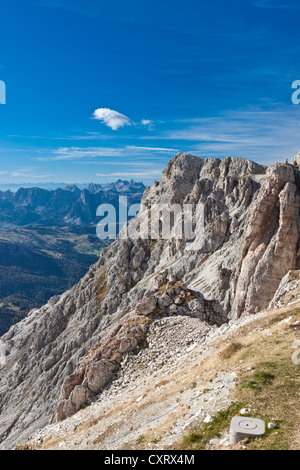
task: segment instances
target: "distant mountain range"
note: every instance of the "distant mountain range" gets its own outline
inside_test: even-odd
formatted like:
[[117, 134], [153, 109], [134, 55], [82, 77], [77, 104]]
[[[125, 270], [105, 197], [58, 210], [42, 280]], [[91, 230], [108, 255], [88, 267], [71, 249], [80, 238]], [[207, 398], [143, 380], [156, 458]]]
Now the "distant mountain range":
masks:
[[96, 212], [98, 206], [104, 203], [109, 203], [118, 209], [119, 201], [119, 196], [127, 196], [129, 205], [139, 203], [144, 192], [145, 188], [144, 184], [132, 181], [125, 181], [120, 180], [106, 185], [94, 184], [89, 184], [86, 188], [82, 189], [75, 185], [69, 185], [51, 190], [36, 187], [26, 188], [20, 188], [15, 192], [8, 190], [4, 192], [0, 190], [0, 228], [10, 228], [13, 226], [26, 226], [30, 225], [63, 227], [64, 226], [79, 226], [93, 224], [97, 222]]
[[[54, 182], [44, 183], [23, 183], [19, 184], [13, 183], [0, 183], [0, 191], [4, 192], [9, 191], [15, 192], [21, 188], [31, 188], [36, 187], [50, 191], [60, 188], [62, 189], [69, 186], [74, 186], [68, 183], [64, 182], [60, 182], [56, 183]], [[90, 189], [94, 187], [99, 189], [103, 188], [103, 189], [107, 188], [116, 187], [124, 187], [128, 186], [132, 187], [134, 186], [138, 187], [139, 186], [144, 187], [143, 183], [135, 182], [133, 180], [129, 181], [124, 181], [119, 179], [116, 182], [103, 184], [97, 183], [74, 183], [75, 186], [81, 190], [86, 189]]]
[[54, 295], [62, 293], [74, 285], [99, 258], [100, 253], [111, 241], [99, 239], [96, 234], [96, 225], [100, 219], [96, 214], [97, 207], [104, 203], [110, 203], [118, 210], [119, 196], [128, 196], [128, 204], [139, 204], [145, 189], [143, 183], [119, 180], [108, 185], [88, 184], [86, 188], [81, 188], [76, 185], [69, 185], [51, 190], [36, 187], [32, 188], [19, 188], [15, 193], [9, 190], [0, 192], [0, 337], [11, 325], [24, 317], [30, 309], [39, 307], [45, 303]]
[[[69, 184], [65, 182], [54, 183], [54, 182], [45, 183], [39, 182], [41, 183], [22, 183], [18, 184], [14, 183], [1, 183], [0, 186], [0, 191], [4, 191], [2, 192], [9, 191], [16, 192], [18, 189], [23, 188], [27, 188], [38, 187], [42, 189], [51, 190], [53, 190], [59, 188], [63, 188], [65, 187]], [[89, 185], [89, 183], [79, 184], [76, 183], [76, 186], [81, 189], [87, 188]]]

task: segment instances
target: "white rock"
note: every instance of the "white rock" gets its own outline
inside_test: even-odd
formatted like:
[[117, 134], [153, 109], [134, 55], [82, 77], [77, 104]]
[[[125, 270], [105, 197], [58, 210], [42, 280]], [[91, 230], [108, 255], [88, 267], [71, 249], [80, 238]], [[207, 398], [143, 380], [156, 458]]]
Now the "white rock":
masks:
[[243, 415], [245, 415], [251, 413], [251, 409], [249, 408], [244, 408], [240, 410], [240, 414]]
[[222, 439], [220, 442], [220, 445], [229, 445], [229, 440], [225, 438], [226, 439]]
[[194, 350], [198, 345], [197, 343], [195, 344], [194, 344], [187, 349], [186, 352], [187, 353], [188, 353]]
[[208, 414], [204, 420], [204, 424], [205, 422], [207, 424], [212, 422], [213, 420], [212, 416], [209, 415]]
[[139, 397], [136, 401], [137, 403], [141, 401], [145, 396], [145, 394], [143, 394], [143, 395]]

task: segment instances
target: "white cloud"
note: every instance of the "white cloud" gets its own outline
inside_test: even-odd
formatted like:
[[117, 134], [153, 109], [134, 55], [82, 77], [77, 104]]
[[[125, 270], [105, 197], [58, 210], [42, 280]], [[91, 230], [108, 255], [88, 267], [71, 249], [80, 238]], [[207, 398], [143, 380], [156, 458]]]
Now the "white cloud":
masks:
[[169, 148], [146, 147], [132, 146], [127, 146], [118, 148], [108, 147], [89, 147], [85, 148], [75, 147], [61, 147], [52, 151], [52, 155], [48, 157], [36, 157], [35, 160], [40, 161], [50, 161], [73, 160], [93, 159], [99, 157], [124, 157], [137, 156], [139, 157], [144, 155], [150, 158], [154, 154], [175, 154], [179, 152], [179, 149]]
[[31, 177], [32, 171], [34, 171], [34, 168], [22, 168], [10, 172], [10, 175], [13, 177], [26, 176], [30, 174]]
[[99, 108], [94, 111], [93, 115], [94, 119], [102, 121], [104, 124], [114, 130], [117, 130], [122, 127], [129, 125], [131, 125], [131, 123], [130, 119], [126, 116], [116, 111], [112, 110], [108, 108]]
[[98, 173], [94, 174], [97, 176], [104, 177], [114, 177], [123, 178], [127, 177], [136, 178], [161, 178], [163, 169], [157, 169], [159, 170], [155, 170], [146, 172], [123, 172], [103, 173]]
[[153, 121], [148, 119], [142, 119], [141, 122], [142, 125], [148, 127], [148, 128], [150, 131], [153, 127]]
[[151, 139], [168, 141], [172, 142], [172, 146], [179, 142], [184, 151], [205, 156], [213, 156], [218, 157], [228, 155], [228, 156], [250, 158], [259, 162], [269, 164], [279, 161], [283, 161], [288, 157], [295, 155], [300, 149], [300, 139], [297, 131], [299, 119], [300, 106], [291, 105], [274, 106], [269, 110], [260, 107], [242, 109], [231, 111], [225, 111], [222, 115], [213, 117], [189, 120], [174, 123], [173, 129], [166, 130], [152, 137], [143, 137], [143, 139]]
[[[22, 178], [24, 181], [24, 178], [29, 179], [27, 178], [34, 179], [42, 179], [52, 177], [56, 175], [50, 174], [36, 174], [31, 172], [34, 170], [30, 169], [25, 168], [21, 169], [20, 169], [9, 172], [4, 172], [8, 174], [13, 178]], [[1, 175], [1, 171], [0, 173]]]
[[130, 150], [134, 150], [138, 151], [142, 150], [151, 152], [155, 151], [156, 152], [168, 153], [171, 152], [171, 153], [175, 152], [179, 152], [179, 150], [178, 149], [170, 148], [165, 148], [149, 147], [131, 146], [126, 146], [126, 149]]
[[149, 119], [142, 119], [141, 121], [137, 122], [132, 121], [130, 118], [114, 110], [107, 108], [99, 108], [94, 111], [93, 116], [94, 119], [99, 120], [107, 126], [114, 130], [118, 130], [120, 128], [126, 126], [130, 126], [132, 125], [136, 127], [148, 127], [149, 130], [153, 129], [154, 125], [153, 121]]

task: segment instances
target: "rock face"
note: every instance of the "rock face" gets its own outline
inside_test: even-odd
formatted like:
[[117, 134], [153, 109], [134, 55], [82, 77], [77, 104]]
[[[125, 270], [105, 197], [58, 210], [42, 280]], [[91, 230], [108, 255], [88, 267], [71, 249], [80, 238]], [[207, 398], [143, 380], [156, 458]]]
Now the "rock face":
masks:
[[300, 271], [299, 270], [295, 271], [289, 271], [283, 278], [272, 300], [269, 305], [268, 309], [280, 308], [286, 305], [289, 305], [296, 302], [300, 299]]
[[61, 400], [56, 413], [57, 420], [62, 420], [78, 411], [82, 405], [87, 403], [92, 396], [99, 393], [111, 379], [119, 367], [123, 355], [127, 352], [134, 351], [145, 339], [149, 327], [150, 321], [147, 317], [139, 317], [133, 316], [123, 323], [116, 326], [103, 338], [99, 345], [97, 345], [85, 356], [80, 360], [79, 364], [75, 370], [66, 380], [62, 387]]
[[190, 290], [181, 280], [170, 272], [166, 271], [156, 277], [153, 283], [154, 289], [145, 292], [143, 297], [136, 306], [135, 310], [128, 319], [112, 328], [99, 344], [94, 347], [88, 354], [81, 359], [74, 372], [67, 378], [62, 387], [61, 400], [56, 413], [56, 419], [60, 421], [76, 413], [94, 395], [99, 394], [112, 378], [119, 368], [124, 354], [135, 351], [139, 348], [147, 346], [146, 338], [149, 327], [153, 319], [173, 315], [186, 315], [197, 318], [212, 325], [220, 326], [227, 322], [227, 318], [222, 313], [220, 306], [214, 301], [208, 301], [198, 292]]
[[295, 180], [294, 169], [289, 165], [275, 164], [267, 170], [267, 178], [257, 194], [255, 199], [249, 209], [249, 213], [246, 223], [245, 235], [241, 253], [241, 261], [237, 279], [235, 299], [233, 303], [233, 311], [238, 315], [244, 312], [255, 313], [267, 306], [282, 278], [290, 269], [296, 269], [298, 261], [297, 247], [299, 239], [299, 197]]
[[143, 199], [144, 207], [139, 217], [143, 218], [154, 204], [204, 204], [205, 228], [201, 248], [193, 250], [186, 239], [118, 239], [102, 253], [100, 260], [78, 284], [61, 296], [53, 299], [41, 309], [31, 312], [27, 318], [13, 327], [3, 338], [7, 352], [7, 364], [0, 370], [0, 446], [8, 448], [27, 439], [34, 431], [53, 420], [56, 412], [60, 419], [75, 412], [94, 395], [99, 394], [119, 367], [122, 355], [141, 347], [146, 347], [147, 329], [154, 315], [188, 315], [220, 325], [228, 318], [237, 318], [266, 308], [273, 297], [283, 276], [290, 270], [299, 268], [298, 244], [299, 240], [299, 169], [297, 164], [276, 164], [266, 168], [247, 160], [235, 158], [216, 159], [210, 158], [204, 159], [185, 154], [178, 154], [166, 167], [161, 180], [145, 191]]

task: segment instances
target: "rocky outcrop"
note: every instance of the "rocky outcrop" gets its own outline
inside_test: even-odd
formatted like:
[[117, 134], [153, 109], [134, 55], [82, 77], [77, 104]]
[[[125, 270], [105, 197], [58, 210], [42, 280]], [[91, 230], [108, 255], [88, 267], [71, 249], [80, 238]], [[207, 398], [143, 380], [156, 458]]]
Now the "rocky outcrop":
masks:
[[300, 152], [298, 152], [291, 160], [291, 165], [295, 165], [294, 166], [299, 168], [300, 170]]
[[246, 222], [245, 234], [241, 252], [241, 261], [236, 277], [235, 299], [233, 303], [233, 311], [239, 317], [243, 312], [256, 313], [267, 306], [274, 294], [283, 276], [291, 269], [296, 269], [297, 263], [297, 250], [300, 230], [299, 207], [299, 197], [295, 180], [294, 169], [289, 165], [275, 164], [267, 170], [267, 177], [262, 185], [249, 209], [249, 213]]
[[281, 281], [279, 286], [273, 298], [268, 307], [269, 309], [280, 308], [284, 306], [290, 305], [300, 300], [300, 271], [298, 270], [296, 271], [290, 271], [285, 275]]
[[128, 353], [147, 346], [147, 333], [150, 325], [155, 318], [175, 315], [195, 317], [209, 324], [220, 326], [229, 321], [222, 313], [220, 306], [214, 301], [207, 301], [200, 293], [191, 290], [175, 276], [171, 272], [165, 271], [155, 278], [153, 284], [153, 290], [146, 291], [143, 297], [137, 304], [134, 312], [124, 321], [113, 327], [98, 345], [97, 345], [85, 356], [80, 361], [74, 372], [68, 376], [63, 385], [59, 404], [56, 414], [56, 419], [60, 421], [72, 415], [88, 402], [93, 395], [99, 394], [110, 381], [120, 367], [123, 356]]
[[[227, 316], [233, 319], [266, 308], [273, 297], [283, 276], [291, 269], [299, 269], [298, 245], [299, 241], [299, 172], [297, 165], [277, 164], [267, 168], [244, 159], [232, 158], [218, 159], [210, 158], [204, 159], [185, 154], [178, 154], [166, 167], [161, 180], [145, 191], [140, 219], [146, 215], [154, 204], [204, 204], [205, 228], [201, 247], [195, 248], [187, 239], [124, 239], [120, 237], [102, 253], [100, 260], [78, 284], [61, 296], [53, 299], [41, 309], [31, 312], [26, 319], [13, 327], [3, 338], [7, 352], [7, 364], [0, 370], [0, 438], [2, 447], [12, 447], [15, 443], [25, 441], [32, 432], [52, 420], [59, 404], [59, 416], [63, 417], [75, 411], [101, 390], [119, 367], [122, 351], [133, 351], [142, 345], [147, 330], [147, 326], [153, 315], [198, 315], [199, 321], [222, 323]], [[176, 295], [171, 294], [164, 281], [159, 285], [159, 275], [167, 270], [180, 279]], [[135, 341], [131, 342], [131, 320], [142, 323], [134, 326]]]
[[85, 357], [81, 359], [74, 372], [66, 380], [62, 387], [61, 400], [56, 413], [56, 420], [62, 420], [78, 411], [92, 396], [99, 393], [109, 382], [119, 368], [123, 354], [135, 350], [144, 340], [149, 327], [150, 321], [147, 317], [141, 317], [133, 316], [123, 323], [116, 326], [104, 337], [100, 344], [95, 346]]

